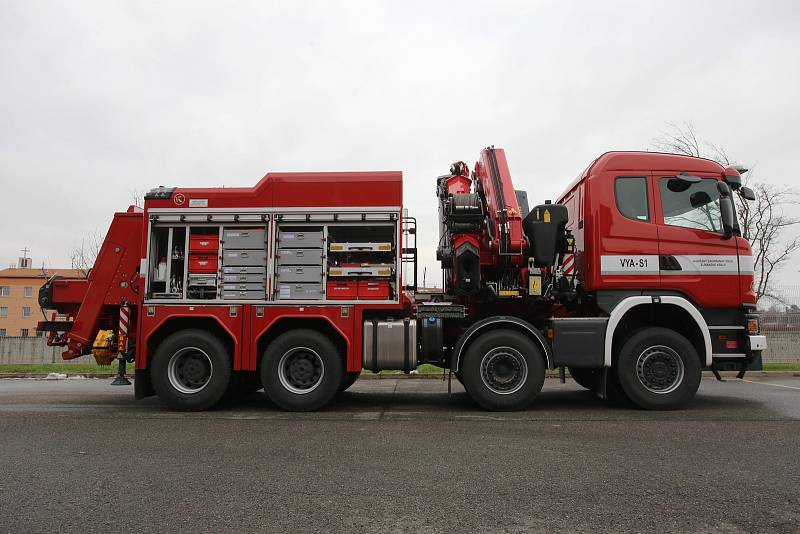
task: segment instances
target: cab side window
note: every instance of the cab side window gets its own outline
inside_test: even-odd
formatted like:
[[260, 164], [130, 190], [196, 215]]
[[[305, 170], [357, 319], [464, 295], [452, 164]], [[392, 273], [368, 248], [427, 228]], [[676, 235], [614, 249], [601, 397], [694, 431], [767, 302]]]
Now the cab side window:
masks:
[[647, 177], [617, 177], [615, 180], [615, 193], [616, 203], [619, 210], [625, 217], [638, 221], [648, 222], [650, 219], [648, 206], [647, 189]]
[[660, 178], [659, 186], [664, 222], [667, 225], [714, 232], [722, 232], [722, 225], [719, 198], [719, 192], [716, 185], [717, 179], [704, 179], [687, 187], [676, 187], [669, 177]]

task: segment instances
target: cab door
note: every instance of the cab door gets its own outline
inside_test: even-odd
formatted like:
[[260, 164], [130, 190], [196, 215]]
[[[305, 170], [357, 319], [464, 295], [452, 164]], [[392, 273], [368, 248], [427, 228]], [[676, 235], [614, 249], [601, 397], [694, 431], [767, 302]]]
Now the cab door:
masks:
[[678, 291], [688, 296], [702, 307], [709, 308], [738, 307], [740, 300], [737, 242], [736, 238], [723, 239], [723, 234], [717, 183], [717, 177], [695, 173], [700, 179], [697, 183], [681, 184], [666, 172], [653, 175], [653, 189], [656, 194], [656, 212], [659, 247], [659, 267], [662, 289]]

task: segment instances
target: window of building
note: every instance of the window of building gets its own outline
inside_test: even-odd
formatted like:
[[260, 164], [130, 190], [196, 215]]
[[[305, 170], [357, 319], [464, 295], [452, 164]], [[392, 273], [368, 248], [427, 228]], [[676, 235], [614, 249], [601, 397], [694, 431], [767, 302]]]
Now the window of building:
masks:
[[10, 296], [10, 286], [0, 286], [0, 297], [6, 297]]
[[20, 330], [20, 335], [23, 337], [28, 337], [29, 335], [29, 329], [25, 328]]
[[659, 187], [665, 225], [682, 227], [713, 232], [722, 232], [722, 225], [719, 198], [720, 198], [715, 179], [704, 179], [697, 183], [693, 183], [686, 188], [682, 187], [670, 187], [670, 177], [661, 178]]
[[33, 287], [27, 287], [27, 285], [24, 289], [24, 297], [28, 298], [32, 298], [33, 296]]
[[615, 194], [617, 206], [620, 212], [626, 217], [634, 220], [646, 222], [650, 220], [649, 216], [647, 192], [647, 177], [617, 177], [615, 181]]
[[8, 308], [6, 307], [0, 307], [0, 317], [8, 317]]
[[31, 315], [31, 308], [29, 307], [23, 307], [22, 310], [22, 316], [25, 317], [30, 317]]
[[6, 335], [6, 329], [4, 328], [0, 328], [0, 337], [5, 337]]

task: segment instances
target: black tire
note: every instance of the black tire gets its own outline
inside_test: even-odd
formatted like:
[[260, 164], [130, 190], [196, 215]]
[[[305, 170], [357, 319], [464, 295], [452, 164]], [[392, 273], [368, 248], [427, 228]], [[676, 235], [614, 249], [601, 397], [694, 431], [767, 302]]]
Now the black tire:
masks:
[[487, 410], [504, 411], [522, 410], [528, 407], [542, 389], [545, 375], [545, 360], [541, 351], [531, 339], [516, 331], [503, 329], [488, 332], [478, 337], [469, 347], [465, 353], [461, 368], [464, 386], [467, 392], [476, 403]]
[[616, 372], [621, 388], [632, 402], [642, 408], [653, 410], [667, 410], [680, 408], [688, 403], [695, 395], [699, 387], [702, 375], [701, 363], [696, 349], [686, 338], [672, 330], [659, 327], [649, 327], [634, 332], [622, 345], [616, 363]]
[[267, 394], [272, 401], [281, 408], [288, 411], [311, 411], [319, 409], [329, 402], [337, 393], [341, 383], [343, 371], [342, 357], [334, 344], [329, 338], [317, 331], [305, 329], [296, 329], [282, 334], [269, 344], [262, 358], [261, 371], [261, 380]]
[[586, 389], [593, 391], [596, 391], [602, 380], [602, 374], [603, 370], [601, 369], [575, 368], [569, 367], [569, 371], [570, 375], [575, 382]]
[[356, 382], [360, 375], [360, 372], [343, 372], [338, 391], [340, 394], [348, 389]]
[[231, 377], [231, 358], [228, 350], [221, 340], [209, 332], [197, 329], [181, 330], [170, 335], [160, 343], [155, 352], [151, 366], [151, 381], [156, 394], [172, 409], [184, 411], [199, 411], [211, 408], [221, 400], [227, 391]]

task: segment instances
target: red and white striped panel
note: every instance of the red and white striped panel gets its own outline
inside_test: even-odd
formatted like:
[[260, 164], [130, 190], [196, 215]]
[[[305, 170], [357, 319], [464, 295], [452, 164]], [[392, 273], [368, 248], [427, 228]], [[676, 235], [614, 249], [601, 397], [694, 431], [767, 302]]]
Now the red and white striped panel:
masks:
[[562, 267], [563, 274], [568, 275], [572, 275], [574, 271], [574, 254], [566, 254], [563, 262]]
[[128, 331], [130, 313], [128, 305], [124, 305], [120, 307], [119, 328], [119, 333], [122, 334], [127, 335]]

